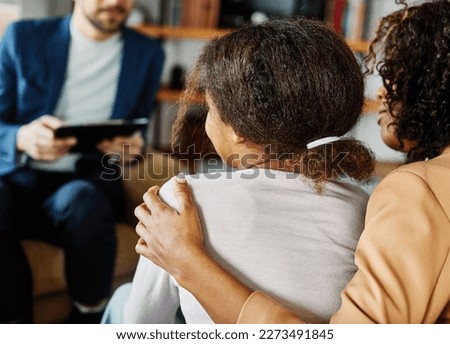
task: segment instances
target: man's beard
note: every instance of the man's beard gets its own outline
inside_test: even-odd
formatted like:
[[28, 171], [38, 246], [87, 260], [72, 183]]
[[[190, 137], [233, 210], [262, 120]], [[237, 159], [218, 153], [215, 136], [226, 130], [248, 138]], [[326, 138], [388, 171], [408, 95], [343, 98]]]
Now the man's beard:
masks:
[[[90, 23], [97, 29], [101, 32], [107, 34], [113, 34], [120, 31], [124, 28], [126, 20], [128, 16], [128, 15], [125, 16], [123, 20], [113, 27], [106, 27], [102, 21], [98, 20], [93, 16], [92, 16], [85, 14]], [[126, 10], [122, 7], [118, 6], [114, 8], [114, 9], [123, 13], [126, 14]], [[96, 12], [97, 15], [104, 11], [111, 9], [109, 8], [107, 9], [103, 9]]]

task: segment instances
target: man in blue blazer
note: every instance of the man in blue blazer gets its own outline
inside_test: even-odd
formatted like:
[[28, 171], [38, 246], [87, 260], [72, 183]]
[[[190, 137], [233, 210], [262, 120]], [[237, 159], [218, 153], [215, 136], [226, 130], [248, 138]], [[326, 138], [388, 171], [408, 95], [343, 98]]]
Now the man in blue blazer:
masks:
[[[164, 58], [163, 50], [158, 42], [124, 27], [125, 21], [134, 4], [134, 0], [75, 0], [72, 16], [48, 19], [21, 21], [11, 25], [0, 42], [0, 275], [4, 277], [0, 285], [0, 323], [17, 322], [32, 323], [32, 282], [29, 266], [20, 243], [21, 238], [34, 238], [61, 245], [65, 250], [65, 264], [68, 288], [75, 305], [71, 320], [77, 322], [95, 322], [99, 319], [110, 292], [115, 254], [115, 223], [121, 208], [122, 192], [119, 169], [102, 157], [114, 154], [125, 161], [125, 150], [132, 156], [142, 151], [144, 140], [141, 134], [104, 140], [91, 153], [73, 153], [72, 149], [77, 143], [76, 137], [54, 138], [54, 130], [67, 122], [82, 122], [149, 117], [155, 101], [155, 95], [159, 85]], [[113, 169], [117, 174], [110, 176]]]

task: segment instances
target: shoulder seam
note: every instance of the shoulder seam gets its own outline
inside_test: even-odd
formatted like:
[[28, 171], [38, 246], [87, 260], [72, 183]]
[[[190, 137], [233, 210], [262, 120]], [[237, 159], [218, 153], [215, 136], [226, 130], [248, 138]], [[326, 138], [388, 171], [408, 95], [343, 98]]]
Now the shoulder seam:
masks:
[[446, 217], [448, 222], [450, 222], [449, 214], [445, 211], [445, 209], [440, 201], [436, 196], [436, 195], [429, 185], [422, 176], [418, 173], [414, 171], [406, 169], [397, 169], [391, 172], [391, 174], [402, 173], [407, 173], [416, 177], [420, 179], [433, 196], [436, 201], [439, 205]]

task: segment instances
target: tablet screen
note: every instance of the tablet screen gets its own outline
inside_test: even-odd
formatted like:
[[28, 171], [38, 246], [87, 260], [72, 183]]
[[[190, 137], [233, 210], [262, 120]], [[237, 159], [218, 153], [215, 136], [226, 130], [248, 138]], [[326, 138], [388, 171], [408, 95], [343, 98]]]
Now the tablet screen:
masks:
[[144, 129], [147, 127], [149, 120], [145, 118], [139, 118], [141, 119], [129, 120], [113, 120], [101, 122], [97, 122], [65, 125], [55, 130], [55, 137], [59, 138], [73, 136], [77, 138], [78, 142], [76, 146], [72, 148], [71, 152], [86, 152], [95, 151], [97, 143], [105, 139], [111, 139], [117, 136], [131, 136], [136, 132]]

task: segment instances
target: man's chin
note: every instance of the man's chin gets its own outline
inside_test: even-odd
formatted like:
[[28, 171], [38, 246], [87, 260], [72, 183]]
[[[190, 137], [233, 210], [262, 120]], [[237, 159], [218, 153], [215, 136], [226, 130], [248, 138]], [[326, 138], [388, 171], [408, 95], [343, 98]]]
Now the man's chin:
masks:
[[121, 25], [107, 26], [105, 26], [102, 28], [100, 30], [105, 33], [113, 34], [121, 31], [124, 27], [124, 23], [119, 24]]
[[124, 20], [120, 22], [113, 21], [105, 22], [93, 22], [94, 26], [100, 31], [103, 33], [108, 34], [113, 34], [119, 32], [124, 28], [125, 24], [125, 20]]

